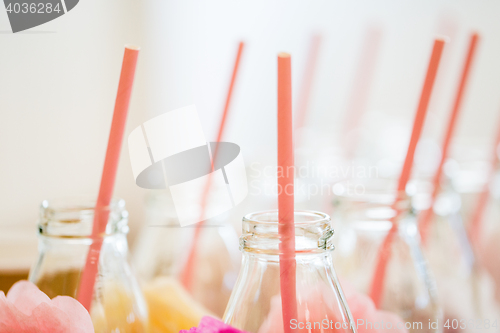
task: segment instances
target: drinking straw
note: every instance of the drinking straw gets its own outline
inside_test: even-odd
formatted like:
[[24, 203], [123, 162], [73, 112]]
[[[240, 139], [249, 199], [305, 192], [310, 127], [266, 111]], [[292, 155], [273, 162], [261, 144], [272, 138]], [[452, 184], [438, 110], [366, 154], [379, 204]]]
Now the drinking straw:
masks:
[[[188, 253], [188, 257], [183, 269], [181, 272], [180, 277], [181, 282], [188, 291], [191, 290], [195, 268], [195, 266], [197, 251], [200, 240], [202, 227], [204, 223], [203, 218], [204, 218], [206, 205], [211, 184], [211, 173], [210, 173], [204, 188], [201, 199], [200, 208], [201, 206], [200, 217], [200, 221], [201, 221], [195, 229], [192, 242]], [[219, 126], [217, 138], [217, 144], [212, 156], [211, 169], [213, 172], [214, 164], [218, 154], [219, 142], [221, 142], [228, 114], [234, 86], [239, 68], [240, 61], [244, 46], [244, 42], [241, 41], [238, 46], [237, 54], [225, 103], [222, 116]]]
[[115, 182], [121, 148], [129, 105], [133, 84], [139, 48], [134, 46], [126, 46], [121, 71], [108, 143], [97, 202], [95, 208], [92, 232], [91, 236], [92, 240], [82, 274], [78, 291], [78, 299], [83, 306], [90, 312], [91, 303], [98, 270], [99, 258], [107, 223], [109, 216], [109, 207]]
[[[411, 174], [416, 146], [421, 134], [426, 114], [441, 56], [445, 41], [442, 39], [435, 39], [433, 48], [424, 83], [413, 125], [412, 133], [402, 171], [398, 182], [397, 193], [393, 207], [394, 210], [399, 211], [398, 203], [404, 198], [403, 194]], [[370, 295], [377, 308], [379, 309], [384, 285], [386, 268], [391, 255], [391, 245], [395, 236], [398, 227], [395, 219], [400, 214], [397, 214], [392, 220], [392, 226], [382, 244], [379, 250], [375, 271], [370, 291]]]
[[357, 129], [361, 122], [367, 106], [369, 94], [371, 89], [382, 38], [382, 30], [374, 26], [370, 26], [367, 31], [363, 42], [361, 56], [355, 74], [353, 84], [350, 91], [342, 133], [345, 150], [348, 156], [352, 157], [359, 142], [360, 137], [356, 134], [352, 135], [352, 132]]
[[290, 54], [284, 53], [278, 53], [278, 110], [277, 114], [278, 132], [278, 170], [282, 170], [278, 174], [278, 213], [279, 223], [278, 228], [280, 240], [279, 252], [280, 286], [282, 305], [283, 313], [282, 311], [284, 330], [285, 333], [290, 333], [292, 330], [289, 324], [292, 319], [297, 319], [296, 286], [295, 238], [294, 213], [294, 167], [292, 109], [291, 86], [291, 59]]
[[[433, 90], [433, 97], [430, 103], [428, 111], [429, 114], [436, 114], [447, 108], [450, 103], [446, 100], [447, 93], [449, 88], [446, 79], [452, 76], [452, 67], [453, 63], [452, 59], [454, 54], [454, 43], [457, 39], [458, 24], [454, 18], [446, 13], [442, 14], [439, 19], [436, 31], [436, 35], [445, 36], [449, 38], [450, 42], [444, 50], [441, 60], [441, 64], [436, 79]], [[437, 128], [440, 124], [440, 122], [436, 122]]]
[[296, 114], [297, 112], [295, 128], [301, 128], [304, 126], [309, 104], [310, 96], [315, 74], [316, 73], [317, 61], [319, 53], [319, 49], [321, 44], [322, 38], [320, 34], [314, 34], [311, 38], [309, 51], [308, 55], [304, 74], [299, 93]]
[[497, 131], [497, 132], [493, 149], [490, 163], [491, 167], [488, 177], [480, 194], [477, 201], [476, 206], [473, 212], [469, 226], [469, 237], [473, 246], [477, 251], [478, 249], [482, 227], [482, 223], [485, 210], [490, 196], [489, 185], [493, 180], [495, 176], [496, 170], [499, 164], [498, 157], [498, 148], [500, 144], [500, 126]]
[[451, 141], [457, 121], [462, 102], [465, 89], [467, 84], [471, 66], [479, 37], [480, 36], [476, 33], [471, 34], [468, 50], [458, 87], [448, 123], [442, 147], [441, 159], [433, 179], [433, 190], [431, 199], [431, 203], [428, 209], [420, 213], [418, 223], [420, 230], [422, 241], [424, 245], [427, 243], [430, 227], [432, 223], [433, 213], [433, 206], [438, 194], [439, 193], [443, 167], [448, 157], [448, 153]]

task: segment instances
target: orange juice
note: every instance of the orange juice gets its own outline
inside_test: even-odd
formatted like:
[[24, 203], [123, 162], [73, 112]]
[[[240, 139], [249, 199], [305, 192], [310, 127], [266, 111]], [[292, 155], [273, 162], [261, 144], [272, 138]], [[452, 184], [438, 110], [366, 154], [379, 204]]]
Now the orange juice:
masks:
[[213, 315], [194, 300], [191, 296], [176, 279], [169, 277], [160, 277], [153, 280], [144, 287], [143, 291], [149, 310], [149, 321], [150, 333], [178, 333], [182, 328], [186, 330], [198, 325], [202, 317], [206, 315]]
[[[91, 316], [95, 331], [95, 333], [109, 333], [113, 332], [128, 333], [148, 333], [147, 320], [143, 318], [135, 311], [133, 299], [119, 283], [110, 280], [101, 282], [96, 290], [98, 302], [94, 301], [91, 308]], [[74, 269], [44, 275], [34, 283], [51, 298], [61, 295], [76, 297], [80, 278], [81, 271]]]

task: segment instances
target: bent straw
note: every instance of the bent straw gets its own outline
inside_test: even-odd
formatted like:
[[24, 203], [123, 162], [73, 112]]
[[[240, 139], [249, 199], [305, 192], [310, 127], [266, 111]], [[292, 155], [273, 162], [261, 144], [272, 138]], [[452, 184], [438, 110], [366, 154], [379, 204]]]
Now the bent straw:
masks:
[[491, 167], [489, 175], [487, 180], [484, 185], [484, 187], [478, 198], [478, 200], [474, 211], [473, 212], [471, 220], [469, 227], [469, 237], [473, 246], [477, 250], [480, 243], [480, 236], [482, 228], [482, 223], [485, 210], [490, 196], [489, 185], [494, 178], [496, 170], [499, 164], [498, 157], [498, 149], [500, 142], [500, 128], [499, 126], [497, 133], [493, 149], [491, 161]]
[[[211, 170], [212, 172], [218, 153], [219, 143], [222, 139], [228, 114], [234, 86], [239, 68], [240, 61], [244, 46], [244, 42], [240, 42], [238, 48], [237, 54], [228, 91], [219, 128], [216, 147], [212, 155]], [[195, 229], [192, 242], [188, 254], [188, 258], [180, 276], [181, 282], [187, 290], [191, 290], [192, 285], [196, 259], [197, 249], [201, 235], [202, 226], [204, 222], [201, 221]], [[210, 173], [203, 192], [200, 205], [201, 205], [200, 220], [203, 220], [205, 212], [205, 208], [211, 184], [211, 173]]]
[[295, 127], [296, 129], [301, 128], [304, 126], [309, 104], [310, 96], [315, 74], [316, 73], [317, 61], [319, 53], [319, 49], [322, 41], [321, 35], [316, 34], [311, 37], [310, 46], [303, 78], [300, 89], [299, 97], [298, 97], [296, 122]]
[[473, 33], [470, 38], [469, 46], [463, 69], [451, 113], [443, 143], [441, 159], [433, 179], [433, 191], [429, 208], [420, 213], [418, 223], [423, 244], [427, 244], [428, 236], [433, 217], [433, 207], [438, 194], [439, 193], [443, 167], [448, 157], [448, 153], [451, 141], [461, 107], [464, 93], [467, 84], [471, 66], [474, 56], [479, 36], [477, 33]]
[[293, 132], [291, 86], [291, 58], [289, 54], [281, 52], [278, 56], [278, 108], [277, 112], [278, 134], [278, 169], [283, 170], [278, 175], [278, 209], [280, 246], [279, 247], [280, 289], [281, 293], [283, 324], [285, 333], [290, 333], [292, 330], [289, 324], [292, 319], [297, 319], [296, 286], [295, 236], [294, 221], [294, 172], [290, 172], [294, 167], [293, 138]]
[[342, 133], [346, 155], [351, 158], [358, 145], [360, 138], [357, 134], [353, 136], [349, 134], [356, 130], [361, 122], [366, 109], [374, 75], [382, 38], [382, 30], [374, 26], [370, 26], [367, 31], [363, 42], [361, 56], [355, 74], [349, 97]]
[[121, 71], [109, 138], [101, 180], [99, 192], [94, 214], [92, 233], [92, 243], [90, 246], [85, 265], [81, 278], [77, 298], [84, 307], [90, 312], [91, 303], [98, 270], [99, 259], [105, 231], [109, 216], [109, 207], [115, 182], [121, 148], [129, 105], [134, 79], [137, 60], [139, 51], [138, 47], [130, 46], [126, 46]]
[[[414, 121], [413, 128], [409, 145], [401, 174], [398, 182], [397, 193], [393, 209], [399, 211], [398, 204], [403, 198], [402, 195], [404, 192], [411, 173], [415, 151], [419, 139], [421, 134], [430, 98], [445, 41], [441, 39], [435, 39], [433, 48], [418, 106]], [[392, 226], [379, 250], [375, 271], [370, 291], [370, 295], [377, 308], [379, 309], [384, 285], [386, 268], [391, 255], [391, 245], [397, 230], [397, 222], [393, 218]]]

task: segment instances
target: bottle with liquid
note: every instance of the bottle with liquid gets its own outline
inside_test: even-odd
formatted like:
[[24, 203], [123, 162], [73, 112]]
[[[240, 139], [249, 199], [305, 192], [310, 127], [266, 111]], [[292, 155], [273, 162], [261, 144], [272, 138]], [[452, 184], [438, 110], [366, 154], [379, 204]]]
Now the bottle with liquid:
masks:
[[[51, 298], [61, 295], [77, 297], [82, 271], [85, 266], [88, 251], [93, 240], [91, 236], [95, 209], [95, 201], [79, 198], [49, 201], [43, 201], [41, 206], [38, 225], [39, 241], [39, 255], [30, 272], [29, 279]], [[128, 213], [125, 209], [125, 202], [121, 200], [113, 200], [109, 207], [102, 208], [109, 211], [109, 218], [103, 238], [102, 246], [99, 258], [98, 274], [94, 289], [90, 312], [96, 333], [146, 333], [148, 313], [144, 297], [127, 261], [128, 245], [126, 236], [128, 232]]]
[[[221, 317], [223, 314], [235, 282], [241, 261], [241, 256], [238, 250], [238, 236], [233, 226], [227, 223], [227, 213], [204, 222], [198, 243], [194, 270], [190, 288], [185, 288], [180, 277], [186, 263], [188, 253], [192, 243], [195, 229], [198, 225], [194, 225], [183, 227], [179, 225], [173, 201], [169, 191], [156, 191], [148, 193], [146, 207], [146, 222], [138, 236], [132, 257], [132, 261], [138, 272], [148, 303], [155, 308], [151, 313], [157, 323], [164, 322], [157, 327], [175, 327], [175, 330], [168, 330], [176, 333], [181, 329], [188, 329], [192, 326], [196, 326], [203, 315], [210, 314]], [[191, 304], [187, 307], [178, 307], [178, 304]], [[165, 296], [159, 300], [160, 294]]]

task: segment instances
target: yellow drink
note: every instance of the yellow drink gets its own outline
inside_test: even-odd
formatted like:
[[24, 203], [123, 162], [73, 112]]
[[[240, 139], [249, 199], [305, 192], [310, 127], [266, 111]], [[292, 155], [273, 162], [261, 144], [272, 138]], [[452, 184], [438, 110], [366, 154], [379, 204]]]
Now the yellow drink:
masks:
[[[118, 283], [113, 281], [100, 282], [97, 288], [97, 296], [98, 302], [94, 301], [91, 308], [91, 316], [95, 331], [95, 333], [109, 333], [113, 332], [128, 333], [147, 333], [147, 322], [136, 313], [132, 297], [127, 293], [125, 288]], [[76, 297], [81, 272], [75, 269], [73, 270], [61, 271], [54, 273], [43, 275], [35, 284], [45, 293], [51, 298], [61, 295]]]
[[144, 287], [143, 291], [149, 310], [149, 323], [150, 333], [177, 333], [184, 328], [186, 330], [192, 327], [197, 326], [203, 316], [212, 314], [193, 299], [177, 280], [171, 277], [160, 277], [153, 280]]

